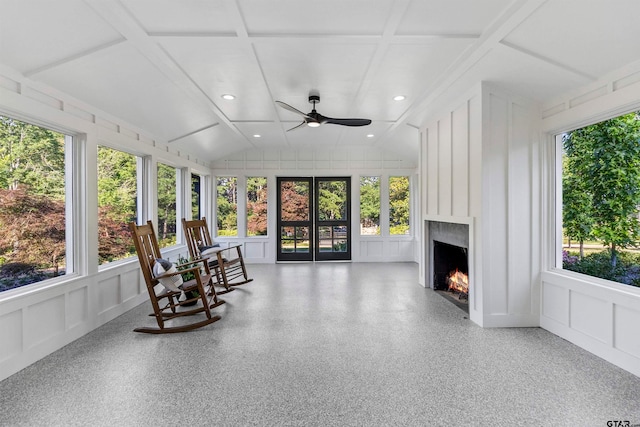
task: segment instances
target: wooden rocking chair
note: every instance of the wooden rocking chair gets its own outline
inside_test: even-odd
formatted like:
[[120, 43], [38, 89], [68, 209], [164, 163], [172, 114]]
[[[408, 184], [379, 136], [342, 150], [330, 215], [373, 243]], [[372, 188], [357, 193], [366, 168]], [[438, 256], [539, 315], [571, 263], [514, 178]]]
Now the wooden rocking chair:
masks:
[[[210, 309], [222, 304], [226, 301], [218, 299], [214, 289], [212, 295], [208, 296], [204, 288], [212, 282], [212, 274], [200, 274], [201, 265], [193, 262], [188, 263], [192, 267], [177, 271], [173, 269], [162, 274], [154, 275], [154, 266], [156, 273], [159, 269], [156, 265], [162, 258], [151, 220], [147, 224], [138, 226], [133, 221], [129, 225], [154, 312], [150, 315], [156, 318], [158, 327], [141, 327], [133, 330], [139, 332], [157, 334], [182, 332], [196, 329], [220, 320], [220, 316], [212, 314]], [[180, 317], [193, 315], [204, 312], [206, 319], [174, 326], [166, 326], [165, 321]], [[195, 278], [185, 282], [179, 287], [171, 284], [172, 279], [177, 278], [181, 281], [180, 274], [192, 272]], [[184, 292], [186, 299], [179, 301]]]
[[233, 286], [239, 286], [253, 281], [253, 279], [248, 277], [246, 267], [242, 256], [241, 245], [231, 245], [227, 247], [215, 247], [212, 240], [207, 224], [206, 217], [199, 220], [187, 220], [183, 218], [182, 223], [190, 255], [194, 259], [208, 259], [209, 266], [215, 273], [218, 285], [226, 289], [219, 294], [234, 291]]

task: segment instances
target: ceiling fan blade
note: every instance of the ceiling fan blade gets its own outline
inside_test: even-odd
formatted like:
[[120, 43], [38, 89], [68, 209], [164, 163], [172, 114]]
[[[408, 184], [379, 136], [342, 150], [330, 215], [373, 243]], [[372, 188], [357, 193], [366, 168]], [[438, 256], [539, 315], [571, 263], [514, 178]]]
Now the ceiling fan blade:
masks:
[[287, 132], [297, 129], [305, 125], [306, 123], [306, 121], [303, 121], [303, 122], [296, 126], [287, 130]]
[[305, 113], [304, 113], [289, 105], [283, 102], [275, 100], [277, 101], [274, 102], [280, 106], [285, 109], [302, 116], [306, 118], [310, 117]]
[[339, 125], [356, 127], [357, 126], [365, 126], [371, 124], [372, 121], [370, 119], [352, 118], [332, 118], [323, 116], [321, 121], [322, 123], [335, 124]]

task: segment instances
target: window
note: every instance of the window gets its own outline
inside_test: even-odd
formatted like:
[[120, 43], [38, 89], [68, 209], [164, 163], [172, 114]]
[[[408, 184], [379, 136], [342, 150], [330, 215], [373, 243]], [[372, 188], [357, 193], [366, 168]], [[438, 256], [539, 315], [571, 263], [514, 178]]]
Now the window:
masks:
[[247, 236], [263, 236], [267, 235], [267, 177], [247, 177], [247, 201]]
[[410, 232], [410, 224], [409, 222], [410, 208], [409, 178], [405, 176], [395, 176], [389, 177], [389, 209], [390, 235], [408, 235]]
[[360, 235], [380, 235], [380, 177], [376, 176], [364, 176], [360, 178]]
[[629, 285], [640, 286], [640, 254], [638, 246], [640, 239], [639, 207], [640, 201], [640, 113], [630, 113], [557, 136], [561, 148], [557, 151], [562, 157], [562, 174], [561, 185], [562, 203], [557, 204], [562, 207], [562, 268]]
[[157, 187], [158, 239], [159, 247], [162, 248], [177, 244], [176, 243], [177, 189], [177, 175], [179, 170], [166, 164], [158, 163], [157, 168]]
[[0, 116], [0, 230], [0, 291], [6, 290], [34, 283], [71, 272], [71, 263], [67, 264], [67, 249], [70, 245], [70, 237], [66, 225], [70, 217], [65, 179], [66, 153], [72, 142], [72, 138], [51, 130], [19, 121], [8, 117]]
[[201, 188], [202, 178], [200, 175], [192, 174], [191, 177], [191, 197], [192, 219], [201, 219], [203, 210], [202, 205]]
[[237, 177], [217, 177], [217, 236], [237, 236]]
[[137, 217], [138, 181], [138, 158], [130, 154], [103, 146], [99, 146], [97, 171], [98, 175], [98, 225], [99, 265], [122, 259], [135, 255], [135, 249], [128, 225], [131, 221], [135, 222]]

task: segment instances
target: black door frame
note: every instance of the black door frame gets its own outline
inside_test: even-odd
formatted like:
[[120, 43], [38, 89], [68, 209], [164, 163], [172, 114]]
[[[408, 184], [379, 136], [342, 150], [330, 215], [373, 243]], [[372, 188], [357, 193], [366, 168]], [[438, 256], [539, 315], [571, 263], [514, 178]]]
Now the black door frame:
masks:
[[[314, 211], [314, 216], [315, 222], [314, 227], [315, 247], [315, 261], [324, 261], [351, 260], [351, 177], [315, 177], [314, 184], [314, 196], [316, 203], [316, 207]], [[317, 202], [320, 191], [319, 187], [321, 182], [329, 182], [331, 181], [344, 181], [346, 184], [346, 210], [344, 219], [334, 220], [320, 220], [320, 214], [319, 205]], [[346, 246], [345, 251], [334, 251], [322, 252], [319, 240], [321, 227], [330, 227], [330, 238], [332, 242], [332, 248], [338, 242], [342, 241], [342, 232], [346, 240]]]
[[[277, 177], [277, 226], [276, 261], [318, 261], [351, 260], [351, 177], [322, 177]], [[347, 206], [345, 219], [320, 222], [317, 206], [317, 200], [320, 182], [344, 180], [346, 184], [346, 190]], [[283, 182], [306, 182], [309, 186], [309, 211], [307, 220], [284, 221], [282, 217], [282, 209], [281, 190]], [[331, 227], [331, 237], [333, 245], [334, 236], [338, 240], [343, 235], [338, 233], [344, 233], [347, 245], [346, 250], [341, 252], [326, 251], [320, 252], [319, 239], [320, 227], [327, 227]], [[300, 229], [307, 226], [309, 245], [308, 251], [304, 252], [295, 250], [298, 241], [302, 240], [296, 235]], [[281, 252], [283, 242], [288, 240], [293, 244], [294, 248], [292, 252]], [[283, 227], [293, 227], [293, 235], [283, 234]]]

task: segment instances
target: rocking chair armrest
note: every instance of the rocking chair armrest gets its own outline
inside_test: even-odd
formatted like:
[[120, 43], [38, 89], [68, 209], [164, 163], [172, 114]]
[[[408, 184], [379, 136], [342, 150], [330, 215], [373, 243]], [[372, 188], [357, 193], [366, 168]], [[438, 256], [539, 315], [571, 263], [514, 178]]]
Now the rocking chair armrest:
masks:
[[175, 276], [184, 272], [185, 270], [181, 271], [169, 272], [165, 272], [159, 275], [153, 277], [153, 279], [157, 280], [162, 278], [166, 278]]
[[[180, 270], [177, 271], [178, 274], [181, 274], [191, 272], [196, 272], [196, 274], [200, 274], [199, 273], [201, 266], [194, 266], [192, 267]], [[182, 265], [177, 265], [176, 268], [180, 267]], [[186, 264], [181, 264], [184, 265], [188, 265]], [[187, 263], [190, 264], [192, 263]]]

